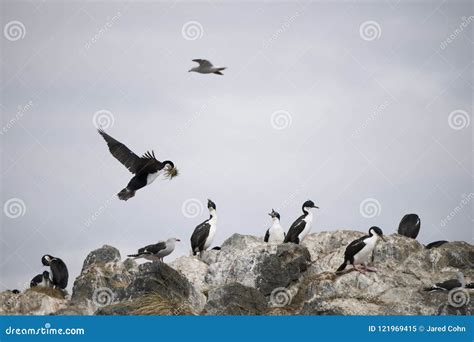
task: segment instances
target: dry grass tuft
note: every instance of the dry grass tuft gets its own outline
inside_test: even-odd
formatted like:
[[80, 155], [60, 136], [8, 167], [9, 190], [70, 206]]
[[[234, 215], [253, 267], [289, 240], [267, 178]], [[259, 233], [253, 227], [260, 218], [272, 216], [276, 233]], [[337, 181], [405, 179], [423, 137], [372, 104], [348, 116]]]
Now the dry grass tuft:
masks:
[[158, 294], [150, 294], [141, 297], [133, 301], [132, 306], [136, 309], [132, 309], [134, 315], [193, 315], [194, 313], [190, 306], [178, 300], [173, 300], [165, 298]]

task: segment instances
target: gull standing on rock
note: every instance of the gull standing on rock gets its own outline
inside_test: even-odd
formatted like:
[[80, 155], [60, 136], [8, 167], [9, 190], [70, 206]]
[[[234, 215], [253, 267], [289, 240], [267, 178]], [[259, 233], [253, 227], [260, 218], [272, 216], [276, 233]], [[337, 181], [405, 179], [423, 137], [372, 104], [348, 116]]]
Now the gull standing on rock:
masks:
[[450, 279], [440, 283], [437, 283], [428, 288], [424, 288], [424, 291], [430, 292], [435, 291], [448, 291], [452, 290], [456, 288], [474, 288], [474, 284], [472, 283], [466, 284], [465, 278], [463, 273], [459, 271], [456, 275], [456, 279]]
[[180, 239], [174, 238], [170, 238], [165, 241], [161, 241], [155, 244], [152, 244], [139, 249], [137, 254], [128, 255], [128, 257], [139, 258], [143, 258], [152, 261], [159, 261], [163, 262], [163, 258], [173, 252], [175, 248], [175, 243], [180, 241]]
[[212, 63], [207, 60], [203, 59], [194, 59], [193, 62], [197, 62], [200, 65], [189, 70], [189, 72], [196, 72], [204, 74], [209, 74], [214, 73], [212, 74], [224, 75], [220, 72], [226, 69], [226, 67], [216, 67], [212, 65]]

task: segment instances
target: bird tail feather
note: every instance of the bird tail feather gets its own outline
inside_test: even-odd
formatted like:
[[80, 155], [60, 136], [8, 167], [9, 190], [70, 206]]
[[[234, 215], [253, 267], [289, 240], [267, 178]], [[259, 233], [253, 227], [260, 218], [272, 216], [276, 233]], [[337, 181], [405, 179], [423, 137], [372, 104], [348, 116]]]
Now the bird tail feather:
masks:
[[136, 258], [138, 257], [141, 257], [143, 255], [141, 254], [133, 254], [129, 255], [126, 256]]
[[436, 286], [430, 286], [432, 287], [428, 287], [424, 288], [424, 291], [429, 292], [442, 290], [442, 289]]
[[126, 201], [131, 198], [135, 196], [135, 191], [133, 190], [127, 189], [129, 188], [125, 188], [121, 190], [117, 195], [120, 200], [122, 200]]
[[347, 265], [346, 261], [344, 261], [339, 267], [336, 271], [336, 273], [341, 272], [345, 269]]
[[225, 75], [219, 71], [215, 71], [214, 74], [223, 75]]

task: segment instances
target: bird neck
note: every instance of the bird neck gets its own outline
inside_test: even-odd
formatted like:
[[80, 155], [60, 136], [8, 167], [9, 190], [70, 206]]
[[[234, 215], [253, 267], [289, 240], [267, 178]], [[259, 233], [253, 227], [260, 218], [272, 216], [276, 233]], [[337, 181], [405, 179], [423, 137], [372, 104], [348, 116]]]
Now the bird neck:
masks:
[[209, 209], [210, 219], [210, 220], [214, 220], [214, 222], [217, 218], [216, 211], [215, 209]]
[[277, 217], [273, 217], [272, 220], [272, 224], [273, 226], [278, 225], [280, 225], [280, 221]]

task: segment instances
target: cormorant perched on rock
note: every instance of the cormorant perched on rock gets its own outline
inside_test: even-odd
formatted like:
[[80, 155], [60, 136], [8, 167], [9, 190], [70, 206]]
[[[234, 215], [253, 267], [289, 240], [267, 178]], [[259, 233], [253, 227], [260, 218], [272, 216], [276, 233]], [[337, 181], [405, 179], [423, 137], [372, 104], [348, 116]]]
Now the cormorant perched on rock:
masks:
[[398, 234], [406, 236], [415, 239], [418, 235], [420, 230], [421, 222], [421, 221], [417, 214], [406, 214], [402, 219], [399, 225], [398, 232]]
[[216, 230], [217, 217], [216, 212], [216, 206], [214, 202], [208, 199], [208, 209], [210, 214], [210, 218], [206, 220], [197, 226], [194, 231], [191, 237], [191, 244], [193, 255], [199, 254], [200, 256], [202, 251], [207, 250], [210, 246], [213, 240]]
[[303, 216], [302, 214], [291, 226], [283, 242], [291, 242], [299, 244], [310, 231], [312, 225], [313, 217], [312, 208], [320, 209], [314, 203], [313, 201], [309, 200], [302, 205]]
[[59, 258], [49, 255], [45, 255], [41, 258], [43, 266], [50, 266], [50, 272], [52, 275], [52, 283], [55, 288], [64, 289], [67, 287], [68, 281], [68, 270], [65, 263]]

